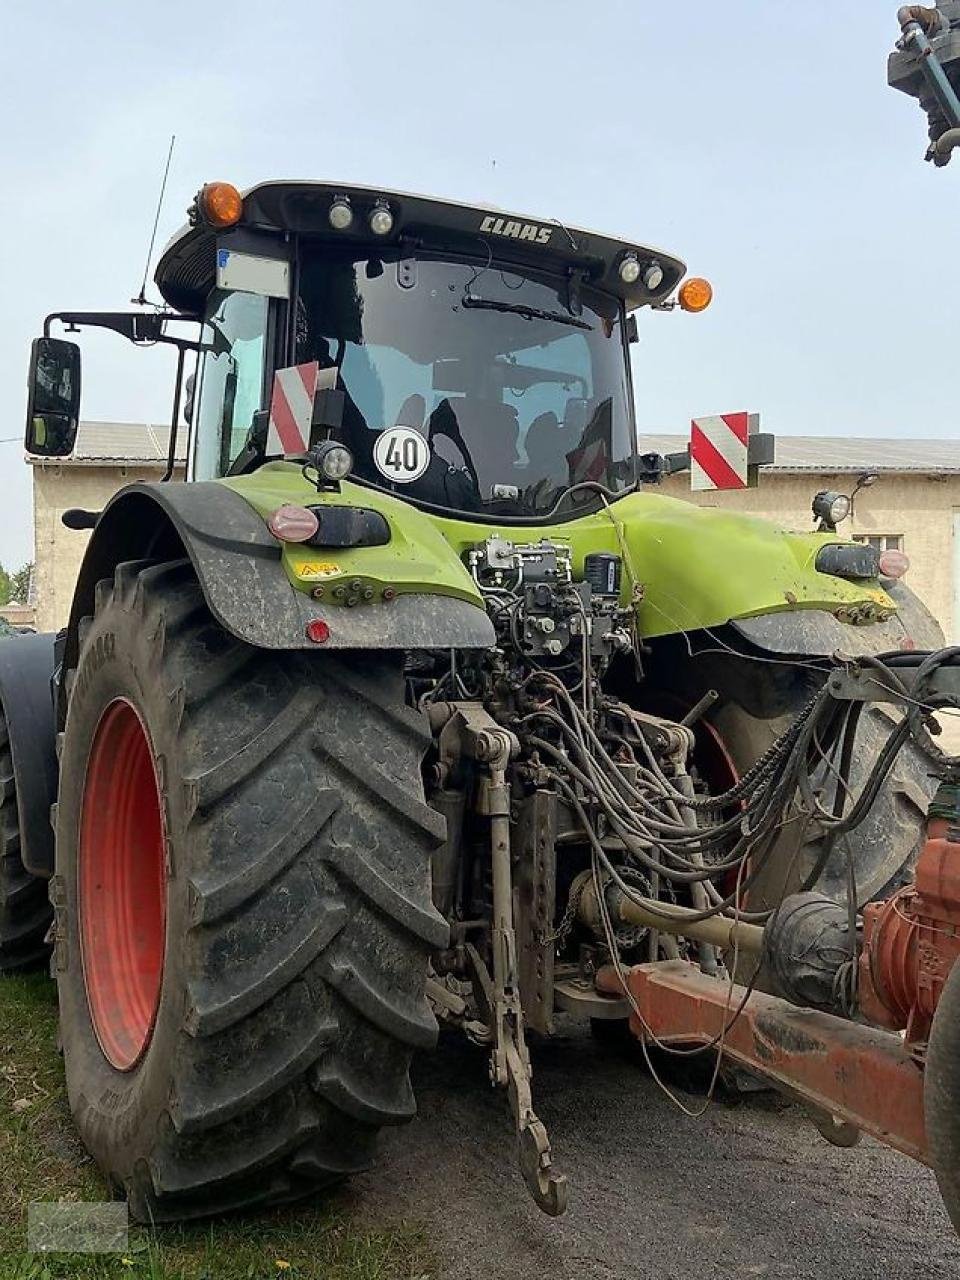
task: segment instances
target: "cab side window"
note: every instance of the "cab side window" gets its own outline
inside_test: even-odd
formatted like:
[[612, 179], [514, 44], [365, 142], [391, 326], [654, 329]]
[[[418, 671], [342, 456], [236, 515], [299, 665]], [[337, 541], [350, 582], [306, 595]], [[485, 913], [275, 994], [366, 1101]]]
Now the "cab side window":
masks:
[[193, 473], [196, 479], [209, 479], [225, 474], [245, 444], [255, 414], [261, 407], [266, 356], [266, 340], [270, 299], [256, 294], [218, 291], [211, 296], [202, 336], [202, 355], [194, 413], [195, 444]]

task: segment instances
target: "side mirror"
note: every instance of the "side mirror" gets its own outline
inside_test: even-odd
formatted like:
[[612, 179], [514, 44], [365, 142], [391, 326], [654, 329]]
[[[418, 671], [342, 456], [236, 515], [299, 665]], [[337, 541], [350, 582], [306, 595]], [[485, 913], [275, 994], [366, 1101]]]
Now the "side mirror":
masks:
[[33, 340], [28, 379], [28, 395], [25, 440], [25, 450], [33, 455], [57, 457], [69, 455], [74, 448], [79, 424], [81, 377], [80, 349], [76, 344], [62, 339], [43, 337]]

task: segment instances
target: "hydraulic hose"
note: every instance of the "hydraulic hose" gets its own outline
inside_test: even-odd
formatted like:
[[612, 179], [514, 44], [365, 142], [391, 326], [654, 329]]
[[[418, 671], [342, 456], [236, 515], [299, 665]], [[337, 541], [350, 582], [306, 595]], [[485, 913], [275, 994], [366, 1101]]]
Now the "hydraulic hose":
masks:
[[936, 158], [944, 163], [948, 160], [954, 150], [960, 146], [960, 128], [951, 128], [942, 133], [933, 144], [933, 148]]

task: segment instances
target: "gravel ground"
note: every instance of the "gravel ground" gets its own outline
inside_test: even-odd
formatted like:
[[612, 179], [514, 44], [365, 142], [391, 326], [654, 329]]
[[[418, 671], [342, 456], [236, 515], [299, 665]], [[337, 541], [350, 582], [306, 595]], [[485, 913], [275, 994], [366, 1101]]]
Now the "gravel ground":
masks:
[[[743, 1276], [775, 1280], [939, 1280], [960, 1276], [960, 1249], [929, 1171], [867, 1138], [850, 1151], [826, 1144], [800, 1109], [769, 1093], [717, 1101], [697, 1120], [677, 1111], [638, 1063], [599, 1045], [576, 1025], [549, 1045], [534, 1045], [534, 1102], [551, 1135], [555, 1165], [570, 1178], [570, 1207], [565, 1217], [553, 1221], [536, 1211], [516, 1170], [506, 1098], [488, 1087], [484, 1055], [450, 1035], [435, 1056], [420, 1060], [415, 1079], [420, 1114], [411, 1126], [386, 1134], [377, 1170], [354, 1183], [346, 1198], [428, 1222], [437, 1236], [445, 1263], [444, 1280], [732, 1280]], [[944, 717], [943, 749], [960, 753], [960, 717]], [[691, 1092], [681, 1095], [694, 1110], [703, 1100], [690, 1080]]]
[[[533, 1207], [514, 1164], [506, 1100], [486, 1084], [484, 1055], [454, 1037], [445, 1037], [437, 1054], [420, 1062], [415, 1081], [421, 1114], [410, 1126], [386, 1134], [377, 1170], [354, 1183], [346, 1197], [395, 1215], [425, 1219], [438, 1238], [447, 1280], [628, 1280], [730, 1280], [737, 1276], [782, 1280], [933, 1280], [960, 1275], [960, 1245], [942, 1208], [932, 1173], [867, 1139], [852, 1151], [833, 1148], [820, 1137], [801, 1110], [768, 1093], [717, 1102], [698, 1120], [676, 1111], [641, 1067], [575, 1026], [549, 1045], [534, 1046], [535, 1104], [551, 1135], [555, 1164], [570, 1178], [570, 1207], [564, 1219], [550, 1220]], [[700, 1100], [690, 1080], [683, 1098], [694, 1108]]]

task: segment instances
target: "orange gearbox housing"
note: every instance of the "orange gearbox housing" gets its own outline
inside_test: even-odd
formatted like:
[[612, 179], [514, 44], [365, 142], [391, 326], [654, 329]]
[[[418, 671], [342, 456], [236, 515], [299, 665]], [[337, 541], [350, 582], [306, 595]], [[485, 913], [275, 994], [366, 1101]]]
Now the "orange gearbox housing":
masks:
[[917, 864], [914, 883], [884, 902], [869, 904], [864, 910], [864, 940], [860, 961], [859, 984], [861, 1012], [874, 1023], [905, 1032], [908, 1044], [919, 1049], [925, 1044], [944, 983], [960, 954], [960, 832], [933, 802], [926, 841]]

